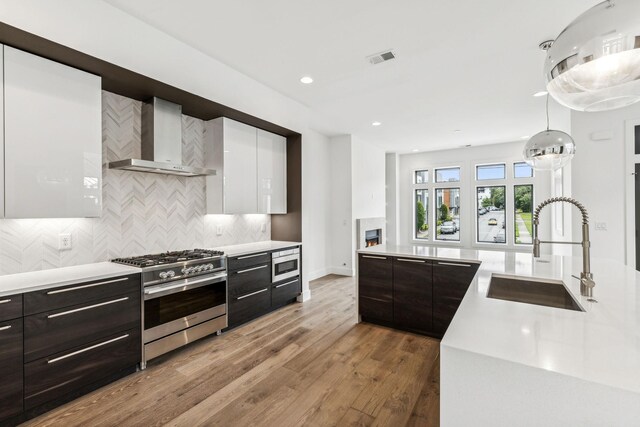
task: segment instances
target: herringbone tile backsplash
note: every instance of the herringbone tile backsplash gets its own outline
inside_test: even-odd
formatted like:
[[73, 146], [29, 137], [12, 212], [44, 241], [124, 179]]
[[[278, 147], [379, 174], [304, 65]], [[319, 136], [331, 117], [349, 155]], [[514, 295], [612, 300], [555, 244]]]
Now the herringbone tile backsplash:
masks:
[[[107, 169], [107, 162], [129, 158], [140, 158], [141, 116], [141, 102], [107, 92], [103, 92], [103, 209], [101, 219], [34, 219], [0, 220], [0, 275], [103, 261], [118, 257], [201, 247], [209, 248], [270, 239], [270, 215], [205, 215], [205, 177], [190, 178]], [[204, 121], [183, 115], [183, 160], [185, 164], [202, 167], [204, 162]], [[73, 249], [66, 251], [58, 251], [58, 236], [61, 232], [72, 234]], [[216, 236], [217, 225], [222, 225], [224, 235]], [[266, 224], [266, 232], [261, 232], [262, 223]]]

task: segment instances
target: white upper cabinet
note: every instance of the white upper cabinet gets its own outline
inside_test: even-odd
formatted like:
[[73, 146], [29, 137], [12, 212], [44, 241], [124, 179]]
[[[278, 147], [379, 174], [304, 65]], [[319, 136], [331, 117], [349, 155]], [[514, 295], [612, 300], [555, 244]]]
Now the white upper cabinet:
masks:
[[265, 214], [282, 214], [287, 212], [286, 197], [286, 138], [282, 136], [258, 129], [257, 140], [257, 173], [258, 195], [258, 212]]
[[101, 103], [101, 77], [90, 74], [10, 47], [4, 47], [4, 114], [5, 218], [38, 218], [99, 217], [101, 213], [102, 164]]
[[286, 213], [286, 139], [227, 118], [212, 119], [206, 124], [205, 145], [206, 167], [215, 169], [218, 174], [207, 177], [207, 214], [229, 214]]

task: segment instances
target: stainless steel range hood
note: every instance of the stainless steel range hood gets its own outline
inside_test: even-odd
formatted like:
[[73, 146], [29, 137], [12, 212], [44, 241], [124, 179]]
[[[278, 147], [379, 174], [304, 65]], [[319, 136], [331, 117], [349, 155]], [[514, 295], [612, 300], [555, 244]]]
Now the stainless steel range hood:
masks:
[[148, 103], [144, 103], [142, 107], [141, 159], [128, 159], [110, 162], [108, 168], [153, 173], [186, 176], [216, 175], [216, 170], [182, 165], [182, 106], [155, 97]]

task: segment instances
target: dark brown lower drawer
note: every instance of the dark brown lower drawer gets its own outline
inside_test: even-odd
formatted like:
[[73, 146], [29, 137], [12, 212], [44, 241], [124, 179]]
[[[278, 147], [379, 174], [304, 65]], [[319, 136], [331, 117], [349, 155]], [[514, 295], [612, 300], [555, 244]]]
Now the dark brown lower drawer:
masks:
[[139, 327], [141, 323], [141, 313], [140, 292], [115, 296], [87, 303], [49, 311], [25, 317], [24, 322], [25, 333], [24, 340], [25, 363], [83, 345], [86, 343], [117, 332]]
[[0, 296], [0, 321], [3, 321], [22, 317], [23, 309], [23, 296], [21, 295]]
[[294, 279], [286, 280], [276, 284], [272, 285], [272, 307], [278, 307], [286, 304], [290, 302], [294, 299], [300, 294], [301, 290], [300, 281], [298, 277]]
[[24, 383], [25, 409], [28, 410], [73, 392], [77, 389], [134, 366], [141, 360], [141, 339], [139, 329], [132, 329], [102, 339], [68, 351], [60, 353], [25, 364], [24, 369]]
[[23, 331], [22, 318], [8, 321], [0, 321], [0, 425], [2, 420], [21, 413], [23, 409], [23, 376], [22, 370], [23, 366], [22, 343], [23, 338], [22, 329]]
[[271, 302], [270, 287], [267, 286], [252, 292], [235, 297], [229, 297], [229, 302], [228, 321], [229, 327], [234, 327], [249, 321], [268, 312], [271, 306]]

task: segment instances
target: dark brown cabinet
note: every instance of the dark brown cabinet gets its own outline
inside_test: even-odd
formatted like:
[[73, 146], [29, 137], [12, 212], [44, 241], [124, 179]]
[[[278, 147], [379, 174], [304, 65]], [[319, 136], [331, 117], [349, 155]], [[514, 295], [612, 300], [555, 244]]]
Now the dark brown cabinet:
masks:
[[272, 308], [276, 308], [281, 307], [295, 301], [298, 296], [301, 292], [301, 282], [299, 277], [289, 279], [276, 283], [272, 284], [271, 295], [271, 304]]
[[246, 255], [242, 257], [229, 258], [228, 287], [229, 302], [228, 315], [229, 328], [236, 327], [268, 312], [271, 307], [271, 264], [270, 255], [261, 253], [254, 255]]
[[479, 264], [472, 263], [456, 262], [434, 261], [433, 264], [433, 330], [435, 334], [442, 336], [446, 331], [453, 318], [479, 267]]
[[424, 333], [429, 333], [432, 329], [433, 288], [432, 283], [432, 264], [430, 260], [406, 258], [394, 258], [393, 263], [393, 286], [394, 324], [403, 329]]
[[[0, 321], [0, 423], [5, 419], [18, 415], [23, 411], [23, 328], [22, 317], [16, 319]], [[23, 307], [20, 304], [20, 315]], [[0, 301], [4, 298], [0, 296]]]
[[373, 321], [381, 322], [385, 324], [391, 324], [394, 318], [393, 293], [393, 269], [392, 258], [387, 256], [369, 255], [364, 255], [360, 254], [358, 261], [358, 293], [359, 311], [361, 316], [364, 321]]
[[22, 295], [12, 295], [10, 296], [4, 296], [0, 297], [0, 321], [15, 319], [23, 316], [23, 300]]
[[31, 414], [36, 414], [98, 387], [108, 378], [114, 379], [134, 371], [141, 358], [141, 287], [139, 274], [125, 276], [75, 284], [63, 287], [24, 294], [24, 409]]
[[478, 263], [450, 262], [418, 258], [377, 255], [359, 254], [358, 265], [359, 314], [363, 321], [371, 322], [441, 338], [445, 333], [473, 279], [479, 267]]

